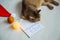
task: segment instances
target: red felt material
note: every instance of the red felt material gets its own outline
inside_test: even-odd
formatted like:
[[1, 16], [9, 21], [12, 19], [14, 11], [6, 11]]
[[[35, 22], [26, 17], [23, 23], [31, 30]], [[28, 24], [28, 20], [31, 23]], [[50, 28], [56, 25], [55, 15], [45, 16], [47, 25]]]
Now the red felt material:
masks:
[[0, 17], [9, 17], [11, 15], [0, 3]]

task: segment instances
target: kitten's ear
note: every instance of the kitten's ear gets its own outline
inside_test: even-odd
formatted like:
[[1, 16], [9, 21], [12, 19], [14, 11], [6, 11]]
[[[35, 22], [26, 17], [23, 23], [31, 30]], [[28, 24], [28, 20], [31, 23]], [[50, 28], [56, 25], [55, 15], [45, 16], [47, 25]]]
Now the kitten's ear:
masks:
[[37, 14], [38, 13], [42, 10], [37, 10]]

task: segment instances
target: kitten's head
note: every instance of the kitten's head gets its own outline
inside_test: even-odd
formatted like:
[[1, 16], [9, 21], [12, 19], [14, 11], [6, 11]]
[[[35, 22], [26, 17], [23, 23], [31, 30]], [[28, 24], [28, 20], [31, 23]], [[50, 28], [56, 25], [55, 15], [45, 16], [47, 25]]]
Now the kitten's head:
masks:
[[42, 10], [38, 10], [30, 12], [29, 17], [29, 21], [33, 22], [40, 21], [40, 14], [38, 13]]

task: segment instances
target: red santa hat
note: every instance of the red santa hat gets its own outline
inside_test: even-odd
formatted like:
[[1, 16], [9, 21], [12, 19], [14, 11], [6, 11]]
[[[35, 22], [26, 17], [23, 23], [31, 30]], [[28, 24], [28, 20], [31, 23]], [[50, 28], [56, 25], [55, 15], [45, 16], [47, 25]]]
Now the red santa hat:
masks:
[[0, 3], [0, 17], [9, 17], [11, 15]]

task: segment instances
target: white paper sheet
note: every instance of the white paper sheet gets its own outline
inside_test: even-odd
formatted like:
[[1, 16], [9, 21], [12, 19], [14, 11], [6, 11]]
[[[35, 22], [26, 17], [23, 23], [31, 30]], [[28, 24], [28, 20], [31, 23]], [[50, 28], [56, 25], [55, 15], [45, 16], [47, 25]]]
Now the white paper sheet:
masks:
[[22, 19], [21, 18], [20, 23], [22, 27], [21, 27], [26, 34], [30, 37], [34, 36], [33, 35], [38, 33], [39, 31], [40, 33], [40, 29], [41, 30], [45, 27], [39, 22], [33, 22], [35, 23], [27, 21], [26, 21]]

